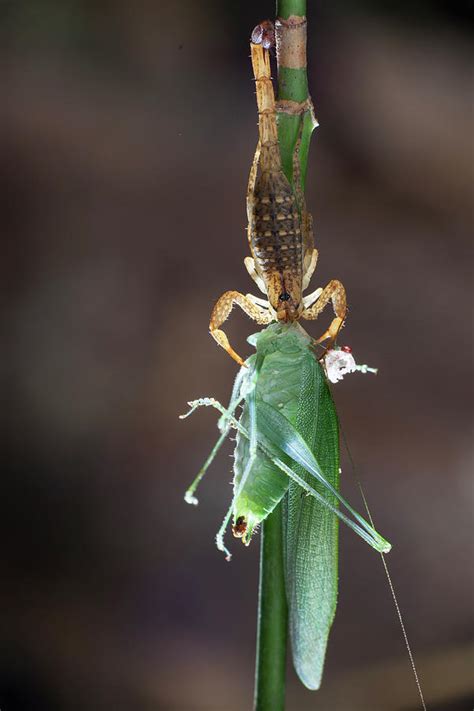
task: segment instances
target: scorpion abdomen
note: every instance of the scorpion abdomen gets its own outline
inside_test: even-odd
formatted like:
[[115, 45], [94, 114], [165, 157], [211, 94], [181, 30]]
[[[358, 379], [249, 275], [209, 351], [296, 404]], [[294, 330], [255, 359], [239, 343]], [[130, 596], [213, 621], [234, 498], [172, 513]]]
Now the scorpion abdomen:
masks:
[[258, 271], [264, 275], [276, 272], [281, 273], [291, 271], [296, 278], [301, 277], [303, 264], [302, 251], [302, 240], [300, 219], [296, 200], [290, 185], [283, 172], [264, 171], [257, 180], [253, 198], [253, 224], [250, 231], [251, 247]]

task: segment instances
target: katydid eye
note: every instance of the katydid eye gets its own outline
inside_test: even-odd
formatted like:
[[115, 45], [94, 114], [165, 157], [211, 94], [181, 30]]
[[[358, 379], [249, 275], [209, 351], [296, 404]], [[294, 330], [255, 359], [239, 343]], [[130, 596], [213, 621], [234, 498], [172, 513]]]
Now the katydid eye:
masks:
[[283, 302], [287, 301], [291, 298], [289, 294], [287, 292], [283, 292], [279, 297], [279, 300]]

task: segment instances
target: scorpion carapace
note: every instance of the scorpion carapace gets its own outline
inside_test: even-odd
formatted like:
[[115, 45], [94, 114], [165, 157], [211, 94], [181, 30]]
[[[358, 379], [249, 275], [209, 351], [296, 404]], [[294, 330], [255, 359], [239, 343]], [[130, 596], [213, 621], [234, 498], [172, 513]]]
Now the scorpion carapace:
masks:
[[[252, 63], [256, 85], [256, 92], [259, 117], [259, 139], [250, 172], [247, 194], [248, 238], [252, 256], [245, 259], [245, 265], [250, 275], [268, 299], [264, 300], [250, 294], [244, 295], [236, 291], [225, 292], [215, 305], [211, 315], [210, 332], [218, 343], [242, 366], [243, 360], [231, 347], [226, 335], [220, 328], [229, 315], [235, 302], [258, 324], [266, 325], [273, 321], [294, 321], [300, 318], [315, 320], [330, 300], [336, 316], [327, 330], [316, 342], [328, 339], [333, 342], [344, 321], [346, 313], [346, 299], [344, 287], [339, 281], [333, 280], [323, 289], [318, 289], [310, 295], [303, 297], [317, 263], [318, 253], [314, 246], [311, 215], [307, 212], [300, 184], [299, 149], [300, 137], [297, 142], [293, 157], [294, 189], [282, 170], [278, 137], [275, 98], [271, 76], [269, 48], [273, 41], [273, 26], [267, 21], [254, 29], [250, 46]], [[310, 106], [309, 102], [301, 111], [300, 126], [302, 126], [303, 114]]]

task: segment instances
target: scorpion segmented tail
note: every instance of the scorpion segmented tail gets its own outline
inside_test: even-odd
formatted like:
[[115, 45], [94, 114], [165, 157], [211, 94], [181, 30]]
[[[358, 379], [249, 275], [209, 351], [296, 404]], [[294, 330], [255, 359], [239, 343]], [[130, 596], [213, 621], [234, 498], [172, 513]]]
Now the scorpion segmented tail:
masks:
[[255, 44], [251, 42], [251, 56], [256, 86], [256, 94], [259, 119], [259, 136], [262, 152], [268, 154], [261, 159], [268, 169], [277, 171], [281, 169], [281, 161], [278, 142], [275, 101], [271, 73], [269, 52], [260, 44]]
[[[292, 321], [298, 319], [303, 309], [302, 298], [303, 244], [299, 213], [294, 192], [282, 169], [278, 137], [274, 91], [271, 78], [268, 33], [268, 23], [261, 24], [252, 32], [251, 56], [256, 84], [256, 92], [259, 117], [259, 142], [256, 154], [256, 162], [252, 168], [247, 199], [247, 211], [249, 220], [248, 237], [257, 273], [263, 279], [268, 299], [279, 321]], [[253, 38], [259, 33], [258, 42]]]

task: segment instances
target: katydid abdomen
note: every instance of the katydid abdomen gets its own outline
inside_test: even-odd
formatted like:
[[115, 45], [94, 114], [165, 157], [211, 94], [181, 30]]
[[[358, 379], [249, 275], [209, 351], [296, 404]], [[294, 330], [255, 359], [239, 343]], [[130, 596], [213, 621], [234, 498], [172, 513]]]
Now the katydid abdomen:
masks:
[[[274, 324], [253, 338], [258, 353], [247, 360], [250, 378], [254, 377], [256, 382], [254, 395], [256, 402], [263, 401], [275, 408], [290, 422], [296, 427], [300, 403], [299, 398], [306, 372], [315, 358], [309, 349], [310, 339], [297, 325], [292, 327], [278, 324]], [[245, 436], [237, 432], [237, 442], [234, 454], [234, 535], [243, 537], [244, 543], [248, 544], [255, 529], [278, 504], [288, 489], [291, 480], [261, 451], [257, 450], [249, 467], [251, 443]], [[240, 421], [249, 432], [251, 428], [250, 402], [246, 399]], [[255, 425], [258, 433], [258, 419]]]

